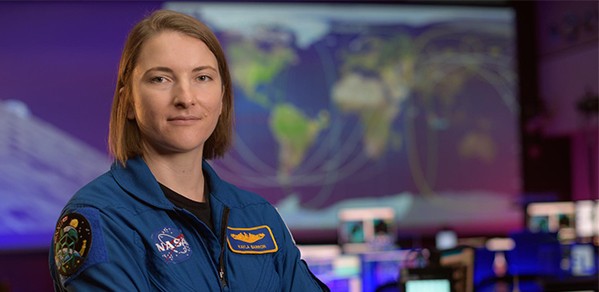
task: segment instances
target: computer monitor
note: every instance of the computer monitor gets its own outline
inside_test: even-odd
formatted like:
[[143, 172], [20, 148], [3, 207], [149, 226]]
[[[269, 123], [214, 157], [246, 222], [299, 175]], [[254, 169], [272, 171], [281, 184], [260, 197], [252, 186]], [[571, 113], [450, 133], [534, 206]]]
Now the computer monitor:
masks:
[[589, 243], [581, 243], [579, 244], [574, 244], [570, 246], [569, 254], [570, 256], [570, 274], [574, 276], [589, 276], [598, 275], [597, 260], [597, 247], [596, 247]]
[[575, 202], [575, 228], [577, 237], [584, 239], [599, 236], [599, 200], [581, 200]]
[[409, 280], [404, 284], [406, 292], [428, 292], [432, 291], [443, 292], [451, 292], [451, 285], [449, 279], [420, 279], [418, 280]]
[[354, 208], [350, 209], [344, 209], [339, 212], [339, 217], [338, 236], [340, 245], [345, 253], [358, 253], [375, 250], [386, 250], [391, 249], [394, 245], [395, 236], [394, 227], [395, 211], [391, 208]]
[[526, 211], [528, 230], [534, 233], [557, 233], [559, 241], [564, 242], [572, 241], [576, 238], [575, 227], [575, 206], [574, 202], [568, 201], [562, 202], [537, 202], [529, 203], [526, 208]]
[[424, 268], [406, 268], [401, 270], [399, 286], [400, 286], [401, 291], [408, 292], [427, 292], [431, 291], [442, 292], [453, 292], [452, 285], [453, 287], [453, 275], [454, 269], [450, 267], [428, 267]]

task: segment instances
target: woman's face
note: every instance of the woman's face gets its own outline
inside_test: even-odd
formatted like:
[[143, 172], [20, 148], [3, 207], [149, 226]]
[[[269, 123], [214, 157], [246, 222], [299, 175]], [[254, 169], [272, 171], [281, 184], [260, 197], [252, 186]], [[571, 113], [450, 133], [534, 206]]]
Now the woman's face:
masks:
[[135, 119], [141, 131], [146, 150], [162, 154], [185, 153], [195, 151], [202, 153], [204, 143], [214, 130], [222, 110], [223, 89], [217, 61], [214, 55], [202, 41], [178, 32], [164, 30], [146, 41], [141, 49], [132, 77], [132, 105], [127, 119]]

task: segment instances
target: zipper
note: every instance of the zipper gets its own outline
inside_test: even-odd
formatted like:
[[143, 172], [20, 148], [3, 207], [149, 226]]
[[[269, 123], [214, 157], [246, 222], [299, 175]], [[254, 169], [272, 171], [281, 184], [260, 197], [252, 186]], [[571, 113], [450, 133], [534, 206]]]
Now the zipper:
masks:
[[220, 240], [221, 250], [219, 258], [219, 278], [223, 287], [227, 286], [226, 274], [225, 269], [225, 263], [224, 259], [226, 247], [225, 243], [226, 237], [226, 230], [228, 223], [229, 208], [225, 206], [221, 221]]

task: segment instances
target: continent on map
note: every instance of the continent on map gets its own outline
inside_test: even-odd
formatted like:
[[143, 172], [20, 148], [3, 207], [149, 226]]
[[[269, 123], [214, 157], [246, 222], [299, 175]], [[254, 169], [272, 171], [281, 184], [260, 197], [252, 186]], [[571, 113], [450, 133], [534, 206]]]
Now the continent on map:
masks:
[[400, 111], [402, 102], [408, 98], [414, 75], [414, 61], [406, 37], [401, 36], [394, 39], [386, 40], [375, 38], [370, 38], [363, 41], [363, 48], [354, 52], [345, 52], [344, 57], [344, 63], [341, 77], [332, 87], [332, 98], [336, 106], [343, 112], [357, 115], [362, 126], [364, 151], [367, 157], [374, 159], [381, 157], [386, 151], [393, 133], [392, 125]]
[[328, 127], [329, 121], [329, 113], [324, 110], [320, 112], [317, 118], [311, 119], [290, 103], [282, 103], [273, 107], [269, 121], [269, 126], [272, 133], [279, 146], [279, 150], [278, 154], [279, 160], [278, 176], [281, 183], [285, 183], [289, 178], [292, 171], [303, 161], [306, 152], [314, 143], [316, 138], [323, 128]]
[[265, 46], [256, 41], [250, 40], [235, 41], [233, 46], [229, 44], [227, 53], [231, 64], [230, 66], [233, 82], [242, 89], [249, 100], [269, 109], [272, 105], [272, 96], [263, 90], [264, 87], [272, 83], [276, 76], [285, 68], [290, 64], [297, 61], [297, 57], [293, 49], [283, 44], [272, 44]]

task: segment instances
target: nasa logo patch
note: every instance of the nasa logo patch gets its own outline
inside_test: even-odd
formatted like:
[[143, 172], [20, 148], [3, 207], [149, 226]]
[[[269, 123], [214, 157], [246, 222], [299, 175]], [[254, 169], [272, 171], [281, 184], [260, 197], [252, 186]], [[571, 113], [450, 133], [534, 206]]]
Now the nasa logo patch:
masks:
[[57, 224], [53, 239], [54, 243], [54, 259], [57, 270], [62, 276], [69, 276], [75, 273], [83, 264], [90, 250], [92, 241], [92, 230], [88, 220], [82, 215], [78, 213], [69, 213], [62, 217]]
[[172, 227], [164, 227], [152, 234], [152, 238], [156, 250], [162, 259], [167, 263], [178, 263], [188, 259], [191, 257], [192, 251], [189, 244], [186, 240], [184, 235], [178, 228]]

